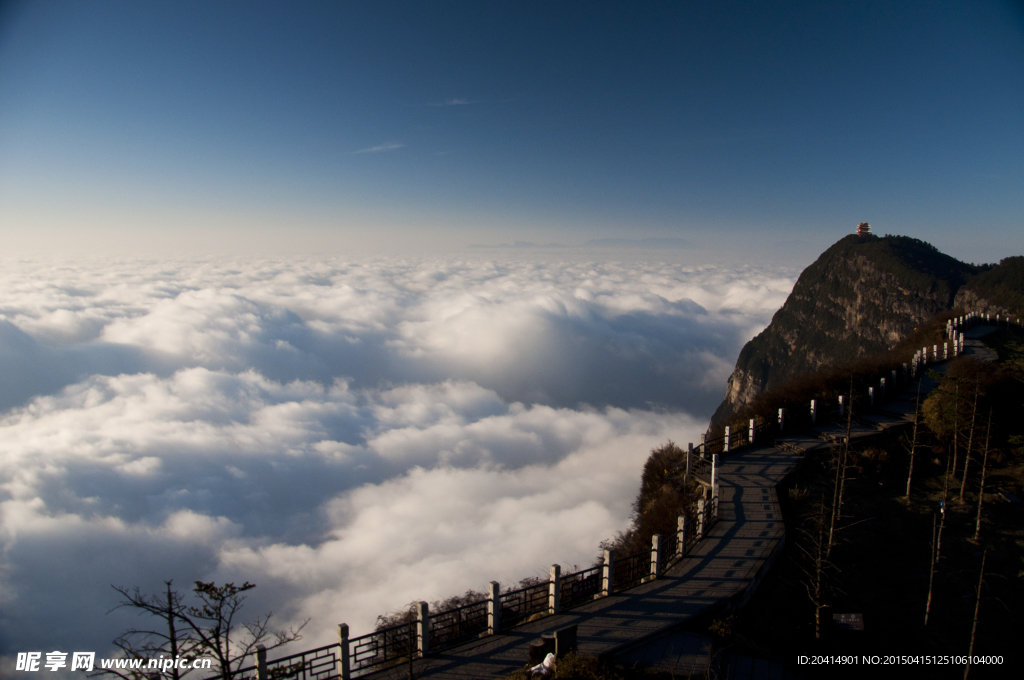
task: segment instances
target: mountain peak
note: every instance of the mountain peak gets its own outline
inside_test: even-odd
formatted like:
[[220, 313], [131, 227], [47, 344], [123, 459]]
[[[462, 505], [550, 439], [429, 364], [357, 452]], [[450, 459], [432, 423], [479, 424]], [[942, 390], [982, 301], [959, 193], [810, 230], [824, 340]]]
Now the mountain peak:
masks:
[[762, 392], [816, 370], [886, 351], [928, 318], [953, 306], [957, 291], [981, 270], [943, 253], [929, 243], [911, 237], [887, 235], [882, 237], [860, 230], [837, 241], [802, 272], [791, 293], [768, 327], [744, 346], [728, 382], [725, 398], [712, 419], [713, 429]]

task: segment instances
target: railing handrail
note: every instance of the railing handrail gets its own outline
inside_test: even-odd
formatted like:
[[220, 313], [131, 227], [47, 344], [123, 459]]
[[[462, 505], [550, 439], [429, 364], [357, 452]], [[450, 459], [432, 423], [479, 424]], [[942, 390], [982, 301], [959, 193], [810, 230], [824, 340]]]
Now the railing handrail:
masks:
[[[331, 644], [297, 653], [289, 656], [281, 657], [277, 659], [267, 661], [268, 666], [281, 663], [282, 662], [312, 654], [329, 650], [333, 648], [335, 649], [340, 645], [336, 642]], [[241, 672], [249, 669], [242, 669], [237, 672]], [[251, 668], [255, 669], [255, 665]]]
[[646, 550], [628, 556], [622, 557], [616, 557], [613, 561], [617, 564], [621, 562], [625, 562], [636, 558], [650, 555], [650, 550]]
[[406, 629], [415, 624], [415, 619], [393, 626], [377, 629], [371, 632], [358, 637], [350, 638], [350, 643], [358, 641], [363, 639], [404, 629]]
[[487, 629], [488, 625], [487, 617], [489, 600], [480, 601], [441, 611], [436, 614], [430, 613], [430, 647], [432, 651], [443, 650], [474, 638]]
[[650, 576], [650, 568], [651, 550], [647, 550], [621, 558], [615, 558], [614, 563], [612, 591], [617, 592], [628, 589], [640, 584]]
[[574, 577], [579, 576], [588, 572], [593, 572], [599, 574], [602, 569], [602, 565], [596, 565], [562, 576], [561, 579], [562, 582], [568, 581]]
[[[394, 662], [402, 658], [408, 653], [417, 654], [415, 628], [418, 624], [414, 618], [406, 622], [378, 629], [360, 636], [346, 639], [348, 650], [352, 665], [351, 672], [372, 672], [375, 667]], [[678, 535], [669, 536], [657, 560], [667, 568], [686, 557], [691, 546], [700, 540], [695, 531], [689, 531], [685, 537], [685, 543], [682, 551], [678, 551]], [[267, 661], [266, 666], [271, 667], [297, 659], [305, 661], [305, 657], [323, 652], [331, 652], [330, 657], [319, 657], [323, 659], [332, 658], [335, 664], [340, 662], [334, 652], [341, 646], [338, 642]], [[597, 564], [559, 577], [560, 589], [586, 579], [598, 576], [602, 573], [604, 564]], [[430, 615], [431, 629], [434, 621], [469, 609], [486, 607], [492, 601], [488, 598], [439, 611]], [[504, 600], [533, 591], [543, 592], [548, 590], [552, 581], [548, 580], [499, 594], [497, 603], [500, 608]], [[614, 564], [624, 568], [627, 563], [651, 559], [651, 551], [645, 550], [627, 556], [614, 559]], [[704, 537], [717, 520], [716, 504], [711, 502], [704, 507]], [[372, 650], [372, 655], [358, 659], [355, 650], [359, 643], [371, 643], [376, 638], [381, 646], [365, 645]], [[471, 639], [473, 634], [444, 641], [439, 648], [448, 648]], [[697, 503], [690, 503], [684, 508], [683, 515], [689, 517], [698, 517]], [[389, 634], [408, 631], [408, 639], [389, 643], [387, 638]], [[232, 677], [255, 673], [258, 666], [248, 666], [232, 672]], [[646, 577], [634, 578], [616, 591], [627, 590], [645, 581]], [[408, 652], [389, 655], [389, 648], [398, 644], [408, 648]], [[570, 609], [585, 603], [590, 598], [585, 598], [579, 601], [563, 603], [563, 609]], [[339, 677], [335, 672], [323, 679], [330, 680]], [[598, 587], [594, 595], [601, 593]], [[482, 630], [486, 630], [486, 626], [478, 626]], [[702, 459], [709, 464], [709, 459]]]
[[[349, 663], [352, 671], [371, 672], [376, 667], [382, 666], [393, 663], [416, 653], [416, 620], [410, 620], [399, 625], [382, 628], [361, 636], [349, 639]], [[389, 645], [388, 635], [401, 633], [406, 631], [406, 640], [398, 637], [391, 640]], [[366, 656], [360, 657], [358, 647], [363, 645]], [[389, 656], [389, 647], [392, 652]]]
[[543, 581], [543, 582], [514, 590], [500, 593], [499, 598], [502, 599], [509, 598], [515, 595], [535, 589], [548, 589], [550, 581]]
[[451, 608], [430, 613], [431, 620], [438, 617], [464, 610], [474, 607], [487, 604], [490, 601], [486, 598], [481, 600]]
[[[276, 665], [286, 661], [329, 650], [336, 649], [340, 646], [336, 642], [325, 646], [303, 651], [288, 656], [266, 661], [268, 667]], [[238, 677], [248, 673], [254, 673], [257, 669], [256, 665], [243, 667], [231, 672], [231, 677]], [[223, 673], [213, 677], [218, 678], [224, 678]]]

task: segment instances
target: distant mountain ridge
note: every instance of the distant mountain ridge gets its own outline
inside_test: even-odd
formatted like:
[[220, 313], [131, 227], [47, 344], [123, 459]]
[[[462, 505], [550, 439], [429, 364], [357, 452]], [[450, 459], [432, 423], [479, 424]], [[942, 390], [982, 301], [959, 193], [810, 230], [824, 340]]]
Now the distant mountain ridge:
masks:
[[663, 237], [661, 238], [644, 238], [640, 239], [620, 238], [606, 238], [589, 240], [583, 244], [581, 248], [615, 248], [658, 249], [683, 249], [692, 247], [691, 243], [685, 239], [674, 237]]
[[849, 235], [838, 241], [802, 272], [791, 293], [768, 327], [744, 346], [728, 381], [725, 398], [712, 418], [711, 428], [715, 430], [762, 392], [778, 387], [801, 375], [889, 350], [929, 317], [955, 306], [970, 306], [973, 310], [1024, 315], [1024, 257], [1008, 257], [998, 266], [978, 266], [961, 262], [923, 241], [905, 236], [868, 236]]
[[521, 241], [516, 241], [512, 244], [504, 243], [488, 245], [484, 244], [470, 244], [468, 248], [479, 249], [554, 249], [577, 248], [628, 249], [648, 249], [653, 250], [676, 249], [684, 249], [692, 247], [692, 243], [683, 238], [671, 237], [653, 237], [651, 238], [612, 238], [592, 239], [579, 246], [571, 246], [559, 243], [540, 243]]

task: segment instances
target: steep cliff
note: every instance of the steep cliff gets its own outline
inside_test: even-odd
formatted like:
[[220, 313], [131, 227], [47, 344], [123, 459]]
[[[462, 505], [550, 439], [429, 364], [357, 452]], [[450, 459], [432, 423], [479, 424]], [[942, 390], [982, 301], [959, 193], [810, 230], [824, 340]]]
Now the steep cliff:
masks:
[[1016, 256], [1003, 259], [998, 265], [987, 269], [969, 281], [957, 292], [953, 306], [971, 309], [984, 313], [1007, 315], [1016, 318], [1024, 317], [1024, 256]]
[[769, 326], [744, 346], [728, 383], [725, 398], [712, 419], [713, 430], [723, 424], [738, 408], [750, 402], [757, 395], [805, 373], [888, 350], [923, 321], [952, 306], [957, 292], [979, 269], [944, 254], [921, 240], [899, 236], [850, 235], [838, 241], [802, 272], [785, 304], [774, 316]]

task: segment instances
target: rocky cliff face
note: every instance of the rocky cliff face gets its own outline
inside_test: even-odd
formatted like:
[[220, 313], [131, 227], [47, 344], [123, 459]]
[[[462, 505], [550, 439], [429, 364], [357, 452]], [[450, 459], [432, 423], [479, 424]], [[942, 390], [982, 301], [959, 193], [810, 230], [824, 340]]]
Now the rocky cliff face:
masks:
[[987, 268], [960, 288], [954, 299], [954, 306], [984, 313], [999, 314], [1016, 318], [1024, 318], [1024, 256], [1015, 256], [1003, 259], [997, 266]]
[[725, 398], [712, 419], [711, 428], [717, 429], [737, 410], [765, 391], [806, 373], [890, 349], [924, 320], [952, 306], [958, 289], [979, 269], [946, 255], [921, 240], [897, 236], [878, 237], [849, 235], [832, 246], [802, 273], [784, 306], [775, 314], [770, 325], [742, 349], [735, 369], [728, 381]]

